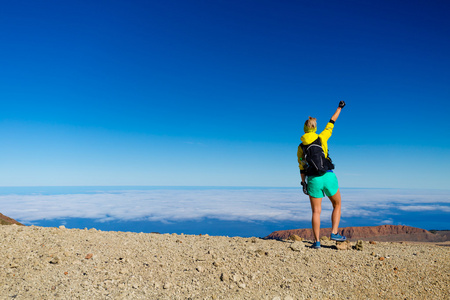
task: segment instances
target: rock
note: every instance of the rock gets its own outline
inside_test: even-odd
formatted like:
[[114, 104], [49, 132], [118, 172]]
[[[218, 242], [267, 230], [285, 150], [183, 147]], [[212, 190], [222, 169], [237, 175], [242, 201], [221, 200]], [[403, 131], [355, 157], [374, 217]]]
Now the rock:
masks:
[[52, 264], [57, 264], [61, 261], [60, 260], [58, 256], [54, 256], [50, 261], [49, 263]]
[[303, 243], [299, 242], [295, 242], [291, 244], [289, 248], [294, 251], [298, 252], [302, 251], [305, 247]]
[[196, 269], [197, 271], [201, 273], [204, 272], [204, 268], [202, 266], [198, 266]]
[[172, 286], [172, 284], [170, 283], [166, 283], [163, 285], [163, 289], [170, 289]]
[[256, 253], [257, 254], [261, 256], [265, 255], [266, 257], [269, 253], [260, 249], [259, 249], [255, 251]]
[[369, 241], [369, 244], [375, 245], [378, 244], [374, 241]]
[[233, 274], [232, 279], [233, 282], [237, 282], [236, 283], [241, 281], [242, 277], [238, 274]]
[[246, 284], [244, 283], [239, 283], [238, 286], [239, 288], [244, 289], [246, 288]]
[[92, 255], [94, 254], [90, 253], [86, 255], [85, 258], [86, 259], [90, 259], [94, 256]]
[[63, 225], [61, 225], [60, 224], [59, 229], [65, 229], [67, 228]]
[[196, 261], [206, 261], [207, 259], [207, 257], [203, 256], [198, 256], [197, 258], [196, 256]]
[[224, 281], [229, 281], [229, 279], [230, 279], [228, 274], [226, 273], [222, 273], [220, 277], [220, 280], [226, 282]]
[[363, 242], [362, 240], [358, 240], [355, 246], [355, 249], [359, 251], [362, 251], [363, 249]]
[[297, 235], [294, 234], [290, 236], [289, 239], [289, 240], [296, 241], [303, 241], [303, 238], [302, 238]]
[[323, 236], [319, 239], [322, 241], [330, 241], [330, 238], [327, 236]]
[[336, 248], [339, 250], [350, 250], [351, 248], [351, 244], [347, 241], [343, 241], [345, 242], [336, 242]]
[[[339, 232], [341, 235], [345, 236], [349, 239], [355, 240], [360, 239], [367, 239], [381, 241], [422, 241], [427, 242], [434, 241], [438, 242], [447, 241], [450, 234], [444, 232], [440, 235], [433, 234], [433, 233], [423, 229], [401, 225], [381, 225], [379, 226], [351, 227], [341, 228]], [[307, 240], [314, 240], [314, 235], [311, 228], [307, 228], [305, 229], [297, 229], [276, 231], [265, 237], [265, 239], [273, 239], [282, 240], [287, 239], [294, 234]], [[331, 228], [321, 228], [321, 233], [327, 236], [331, 235]]]
[[0, 225], [24, 225], [17, 221], [4, 215], [0, 213]]

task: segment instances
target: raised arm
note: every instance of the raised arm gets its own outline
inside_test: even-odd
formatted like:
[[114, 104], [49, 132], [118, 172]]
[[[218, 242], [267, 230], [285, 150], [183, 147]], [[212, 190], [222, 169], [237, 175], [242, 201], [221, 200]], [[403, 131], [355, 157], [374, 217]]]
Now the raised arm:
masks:
[[345, 105], [346, 105], [344, 101], [340, 101], [339, 106], [336, 111], [331, 118], [332, 121], [335, 122], [339, 116], [342, 109]]

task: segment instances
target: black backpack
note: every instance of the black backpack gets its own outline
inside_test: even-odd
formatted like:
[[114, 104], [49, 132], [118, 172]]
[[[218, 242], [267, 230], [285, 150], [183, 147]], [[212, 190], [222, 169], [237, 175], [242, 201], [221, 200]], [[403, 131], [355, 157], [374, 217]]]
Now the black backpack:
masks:
[[334, 166], [330, 157], [326, 158], [323, 150], [320, 138], [318, 138], [312, 143], [308, 145], [299, 144], [302, 148], [307, 165], [306, 171], [306, 175], [311, 176], [320, 176], [324, 174], [328, 171], [334, 169]]

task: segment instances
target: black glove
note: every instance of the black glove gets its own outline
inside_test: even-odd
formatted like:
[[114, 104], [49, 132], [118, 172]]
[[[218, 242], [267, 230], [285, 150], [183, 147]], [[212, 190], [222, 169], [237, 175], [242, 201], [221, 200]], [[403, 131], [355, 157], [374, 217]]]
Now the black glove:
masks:
[[307, 187], [307, 183], [302, 181], [301, 184], [302, 185], [304, 194], [309, 195], [308, 192]]
[[339, 106], [340, 108], [344, 108], [345, 104], [346, 105], [345, 101], [340, 101]]

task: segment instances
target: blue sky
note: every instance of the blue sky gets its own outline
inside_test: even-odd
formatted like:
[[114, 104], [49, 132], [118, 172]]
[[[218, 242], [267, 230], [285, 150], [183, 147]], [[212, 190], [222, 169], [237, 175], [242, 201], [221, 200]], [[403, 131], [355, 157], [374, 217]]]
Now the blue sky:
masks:
[[342, 99], [347, 102], [329, 142], [331, 156], [336, 164], [336, 172], [342, 187], [409, 188], [448, 188], [447, 172], [450, 168], [450, 148], [448, 118], [450, 93], [450, 21], [447, 14], [450, 4], [446, 1], [105, 1], [7, 1], [0, 12], [0, 35], [2, 39], [0, 77], [0, 186], [142, 185], [197, 186], [298, 186], [299, 180], [296, 152], [305, 119], [310, 115], [317, 118], [322, 129]]

